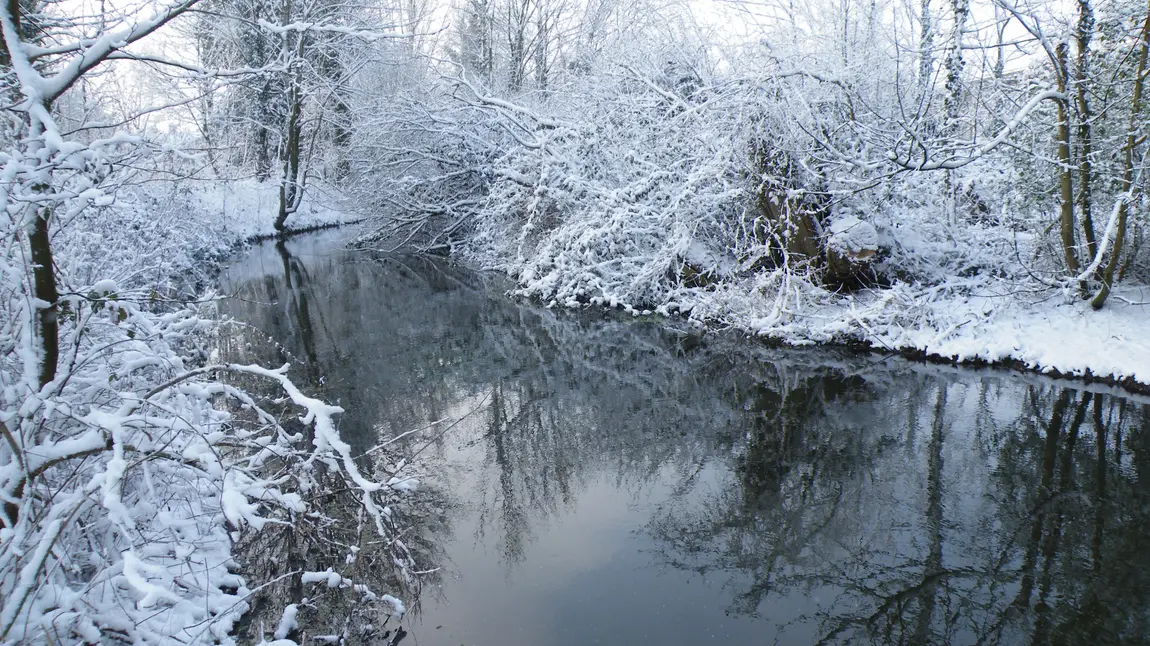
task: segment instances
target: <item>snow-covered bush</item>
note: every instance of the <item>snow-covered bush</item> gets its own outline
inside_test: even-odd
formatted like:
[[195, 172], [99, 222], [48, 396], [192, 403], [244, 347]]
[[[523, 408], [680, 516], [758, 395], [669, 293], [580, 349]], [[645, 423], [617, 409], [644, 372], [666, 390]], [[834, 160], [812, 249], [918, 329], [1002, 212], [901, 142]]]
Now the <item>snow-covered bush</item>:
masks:
[[[94, 68], [188, 11], [195, 1], [184, 0], [104, 13], [98, 27], [77, 24], [69, 17], [30, 13], [42, 6], [20, 2], [0, 9], [5, 64], [0, 70], [5, 104], [0, 142], [0, 316], [0, 644], [57, 643], [235, 643], [234, 627], [264, 582], [238, 570], [235, 543], [270, 527], [289, 528], [326, 518], [308, 502], [319, 482], [340, 482], [363, 510], [364, 525], [377, 535], [392, 536], [394, 528], [382, 507], [394, 488], [362, 475], [332, 419], [342, 411], [300, 392], [282, 369], [220, 362], [209, 307], [187, 299], [205, 287], [195, 265], [262, 228], [259, 209], [229, 223], [227, 209], [205, 217], [202, 210], [220, 207], [225, 194], [240, 200], [260, 195], [260, 187], [188, 190], [190, 157], [170, 150], [130, 118], [117, 133], [100, 121], [61, 124], [73, 113], [55, 108], [84, 100], [69, 92]], [[392, 613], [402, 614], [402, 605], [377, 597]], [[240, 377], [266, 384], [265, 388], [241, 386]], [[290, 430], [280, 422], [291, 415], [300, 419]], [[182, 188], [166, 181], [173, 176], [185, 180]], [[364, 598], [371, 591], [346, 586]]]
[[[1084, 230], [1111, 240], [1113, 227], [1050, 225], [1068, 219], [1058, 188], [1066, 165], [1050, 164], [1060, 104], [1066, 99], [1039, 64], [995, 76], [964, 74], [961, 48], [950, 49], [935, 71], [928, 56], [918, 74], [908, 73], [903, 42], [872, 37], [887, 26], [872, 13], [866, 38], [830, 30], [816, 19], [807, 31], [789, 22], [738, 48], [722, 48], [715, 39], [664, 25], [548, 81], [539, 91], [501, 87], [497, 76], [466, 56], [456, 65], [441, 64], [440, 87], [424, 88], [416, 108], [374, 104], [392, 126], [363, 151], [373, 197], [392, 207], [383, 214], [378, 239], [452, 251], [517, 279], [518, 293], [559, 305], [603, 304], [638, 311], [681, 312], [762, 332], [789, 330], [792, 321], [834, 304], [856, 289], [888, 289], [873, 306], [882, 311], [889, 296], [911, 311], [917, 294], [963, 298], [976, 292], [1000, 299], [1020, 283], [1066, 302], [1090, 279], [1067, 277], [1066, 250], [1093, 255]], [[1121, 163], [1096, 159], [1096, 191], [1079, 202], [1120, 203], [1114, 181]], [[917, 325], [922, 320], [885, 313], [883, 325]], [[865, 236], [863, 247], [837, 226]], [[875, 336], [856, 326], [849, 336]]]
[[[888, 280], [936, 281], [963, 264], [999, 272], [1015, 233], [1008, 229], [983, 227], [985, 235], [960, 234], [941, 196], [941, 175], [893, 174], [879, 191], [859, 192], [854, 186], [886, 171], [855, 169], [848, 160], [833, 158], [807, 132], [825, 128], [849, 98], [840, 85], [780, 71], [753, 77], [730, 76], [702, 79], [685, 94], [660, 70], [623, 65], [612, 78], [590, 80], [544, 102], [526, 96], [515, 100], [494, 98], [466, 76], [448, 76], [440, 104], [429, 94], [425, 105], [442, 105], [434, 120], [455, 147], [424, 131], [421, 138], [403, 137], [402, 155], [388, 163], [405, 162], [409, 174], [373, 184], [374, 195], [394, 196], [395, 210], [380, 230], [393, 244], [434, 241], [482, 265], [509, 273], [520, 283], [519, 294], [566, 306], [588, 303], [642, 310], [691, 312], [693, 316], [732, 322], [735, 292], [765, 296], [771, 308], [754, 319], [788, 322], [799, 301], [824, 298], [821, 282], [849, 286], [855, 273], [877, 270]], [[834, 267], [835, 222], [859, 222], [852, 230], [866, 232], [867, 253]], [[852, 138], [843, 136], [839, 148], [847, 151]], [[465, 173], [470, 181], [442, 181]], [[412, 191], [435, 184], [440, 191]], [[438, 172], [420, 175], [433, 165]]]
[[[238, 570], [233, 547], [238, 538], [270, 527], [293, 528], [312, 512], [306, 499], [318, 481], [342, 480], [357, 493], [373, 531], [391, 534], [391, 521], [380, 510], [389, 488], [362, 477], [332, 422], [339, 409], [302, 394], [281, 370], [219, 363], [208, 307], [171, 300], [194, 292], [196, 281], [175, 275], [196, 268], [199, 253], [218, 253], [227, 243], [226, 231], [212, 231], [191, 207], [148, 209], [139, 201], [163, 192], [145, 193], [118, 188], [119, 175], [109, 172], [97, 186], [57, 165], [48, 171], [60, 194], [51, 201], [61, 227], [53, 245], [59, 295], [55, 302], [59, 359], [51, 378], [44, 380], [43, 331], [37, 320], [48, 306], [31, 291], [36, 276], [27, 246], [28, 185], [17, 184], [5, 194], [9, 215], [0, 231], [3, 252], [0, 262], [0, 408], [0, 490], [4, 499], [0, 542], [0, 644], [120, 641], [136, 643], [230, 643], [232, 630], [260, 584]], [[230, 374], [263, 380], [280, 392], [274, 410], [258, 390], [241, 388]], [[25, 158], [15, 147], [6, 152], [5, 172], [17, 177], [30, 171]], [[299, 414], [303, 424], [288, 432], [278, 421], [285, 410]]]
[[[245, 612], [256, 585], [237, 570], [232, 546], [241, 535], [270, 527], [293, 528], [310, 512], [306, 497], [318, 481], [347, 478], [379, 533], [392, 531], [376, 500], [388, 489], [361, 476], [332, 422], [339, 409], [301, 394], [282, 371], [210, 361], [197, 367], [188, 357], [201, 356], [212, 324], [190, 309], [153, 310], [146, 292], [123, 288], [108, 279], [78, 289], [61, 300], [66, 360], [55, 380], [39, 389], [17, 333], [28, 326], [30, 309], [11, 283], [23, 274], [6, 271], [5, 337], [10, 345], [2, 365], [4, 457], [0, 480], [5, 496], [0, 576], [4, 602], [0, 608], [0, 642], [13, 643], [122, 640], [137, 643], [228, 643], [235, 622]], [[287, 431], [267, 405], [222, 376], [247, 375], [269, 381], [301, 412], [304, 426]]]
[[[741, 233], [743, 221], [753, 219], [747, 199], [750, 185], [743, 173], [746, 154], [738, 137], [717, 136], [715, 126], [706, 122], [716, 111], [693, 110], [693, 106], [650, 92], [634, 81], [604, 88], [595, 96], [579, 97], [563, 119], [580, 118], [536, 133], [539, 146], [515, 148], [495, 162], [495, 177], [463, 253], [514, 274], [526, 294], [571, 305], [580, 302], [619, 304], [652, 309], [666, 304], [683, 281], [685, 272], [717, 278], [733, 276], [755, 242]], [[718, 127], [747, 130], [735, 118]]]

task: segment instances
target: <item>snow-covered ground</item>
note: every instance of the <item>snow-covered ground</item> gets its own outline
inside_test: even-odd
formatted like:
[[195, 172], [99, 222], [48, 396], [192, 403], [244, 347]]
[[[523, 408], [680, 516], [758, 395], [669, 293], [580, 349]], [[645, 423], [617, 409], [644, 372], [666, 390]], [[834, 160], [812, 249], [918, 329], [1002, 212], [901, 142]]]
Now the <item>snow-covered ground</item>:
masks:
[[[899, 285], [836, 295], [804, 286], [801, 304], [779, 314], [775, 297], [762, 294], [751, 280], [707, 290], [693, 289], [679, 293], [673, 305], [647, 310], [619, 305], [636, 315], [652, 313], [688, 316], [699, 326], [728, 328], [789, 345], [860, 343], [877, 350], [970, 364], [1001, 364], [1062, 376], [1099, 379], [1144, 393], [1150, 384], [1150, 340], [1145, 331], [1150, 315], [1150, 286], [1120, 284], [1103, 310], [1093, 311], [1089, 302], [1055, 289], [1026, 294], [982, 295], [958, 294], [942, 288]], [[564, 305], [581, 308], [586, 305], [570, 301]]]
[[[746, 329], [763, 336], [792, 343], [860, 340], [879, 350], [911, 351], [958, 362], [1015, 363], [1035, 371], [1079, 377], [1093, 377], [1122, 382], [1134, 381], [1143, 386], [1150, 384], [1150, 342], [1144, 330], [1150, 313], [1150, 287], [1129, 285], [1118, 288], [1104, 309], [1095, 312], [1086, 301], [1051, 293], [1045, 299], [1020, 296], [943, 297], [932, 301], [929, 290], [891, 289], [855, 294], [796, 317], [786, 325], [757, 327], [755, 318], [745, 320]], [[894, 318], [912, 319], [900, 324], [892, 324]]]
[[[189, 200], [206, 227], [223, 233], [222, 238], [240, 241], [275, 235], [274, 223], [278, 207], [278, 185], [245, 180], [195, 186]], [[287, 227], [292, 230], [302, 230], [342, 224], [360, 219], [346, 199], [330, 187], [310, 185], [297, 212], [288, 217]]]

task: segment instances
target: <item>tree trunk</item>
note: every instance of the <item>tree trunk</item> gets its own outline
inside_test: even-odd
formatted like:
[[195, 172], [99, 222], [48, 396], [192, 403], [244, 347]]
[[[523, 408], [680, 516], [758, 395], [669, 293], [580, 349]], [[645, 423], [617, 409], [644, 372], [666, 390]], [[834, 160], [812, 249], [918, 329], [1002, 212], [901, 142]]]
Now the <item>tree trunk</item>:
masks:
[[545, 92], [548, 88], [548, 67], [550, 51], [550, 35], [548, 21], [550, 17], [545, 10], [541, 8], [538, 14], [536, 42], [534, 55], [536, 82], [539, 89]]
[[1131, 198], [1134, 178], [1134, 149], [1139, 143], [1141, 101], [1147, 69], [1147, 59], [1150, 48], [1150, 2], [1148, 2], [1146, 13], [1138, 44], [1139, 50], [1137, 70], [1134, 79], [1134, 85], [1125, 144], [1123, 148], [1123, 161], [1122, 194], [1118, 207], [1116, 232], [1109, 259], [1102, 273], [1101, 285], [1092, 302], [1093, 309], [1100, 309], [1104, 304], [1111, 290], [1115, 270], [1119, 263], [1125, 241], [1128, 211], [1128, 203]]
[[351, 166], [347, 157], [352, 139], [352, 132], [349, 126], [351, 120], [349, 107], [339, 94], [335, 92], [334, 99], [335, 103], [334, 108], [335, 118], [333, 127], [332, 142], [339, 157], [335, 166], [335, 180], [340, 181], [345, 180], [350, 173]]
[[994, 8], [995, 20], [997, 24], [996, 29], [996, 55], [995, 62], [992, 68], [992, 72], [994, 80], [1001, 80], [1004, 74], [1005, 68], [1005, 31], [1009, 23], [1009, 18], [1002, 15], [1002, 11], [998, 4], [994, 4]]
[[527, 32], [531, 11], [531, 0], [518, 0], [508, 6], [507, 15], [509, 66], [509, 87], [512, 92], [520, 92], [526, 74], [527, 56]]
[[1078, 202], [1087, 251], [1086, 256], [1089, 263], [1097, 253], [1097, 244], [1092, 216], [1092, 128], [1091, 123], [1093, 116], [1086, 91], [1086, 87], [1089, 71], [1089, 48], [1094, 26], [1094, 19], [1090, 0], [1078, 0], [1079, 12], [1079, 19], [1076, 29], [1076, 39], [1078, 55], [1075, 77], [1075, 91], [1079, 123], [1077, 134], [1080, 146]]
[[920, 42], [918, 82], [920, 91], [925, 98], [929, 93], [933, 72], [933, 45], [934, 29], [931, 18], [930, 0], [922, 0], [920, 10]]
[[[1058, 127], [1057, 132], [1057, 158], [1059, 167], [1060, 215], [1060, 234], [1067, 270], [1072, 274], [1079, 273], [1079, 265], [1075, 245], [1075, 221], [1074, 214], [1073, 169], [1070, 148], [1069, 100], [1063, 96], [1057, 100]], [[1058, 46], [1056, 72], [1059, 90], [1064, 96], [1067, 89], [1067, 45], [1061, 42]]]
[[517, 92], [521, 89], [524, 69], [524, 38], [522, 34], [512, 36], [510, 43], [509, 54], [509, 87], [512, 92]]
[[952, 42], [946, 59], [945, 104], [946, 132], [952, 136], [956, 134], [958, 117], [960, 113], [963, 99], [963, 81], [962, 76], [965, 65], [964, 55], [962, 49], [962, 41], [968, 16], [970, 11], [970, 0], [952, 0], [952, 10], [955, 23], [953, 29]]
[[[43, 41], [45, 32], [40, 24], [44, 18], [40, 11], [39, 0], [4, 0], [10, 18], [17, 34], [22, 42], [40, 45]], [[0, 36], [0, 69], [6, 69], [11, 70], [12, 59], [4, 39]]]
[[[282, 153], [283, 168], [280, 182], [278, 212], [274, 227], [278, 234], [286, 231], [286, 220], [298, 207], [300, 196], [301, 118], [303, 94], [302, 61], [306, 44], [306, 37], [304, 33], [300, 33], [293, 44], [286, 35], [283, 45], [283, 53], [285, 60], [294, 61], [294, 71], [289, 67], [287, 96], [289, 103], [284, 145]], [[293, 18], [293, 0], [286, 0], [282, 6], [281, 18], [284, 24], [288, 24]]]
[[270, 81], [265, 81], [258, 96], [257, 105], [258, 116], [254, 125], [254, 146], [256, 150], [256, 178], [261, 182], [267, 181], [270, 176], [272, 165], [268, 134], [270, 115], [269, 107], [271, 90]]
[[[42, 388], [55, 379], [59, 360], [58, 288], [51, 244], [50, 229], [52, 210], [49, 205], [35, 207], [35, 212], [29, 235], [29, 247], [33, 278], [33, 294], [36, 300], [36, 321], [40, 353], [38, 384]], [[32, 32], [35, 27], [29, 17], [35, 5], [27, 0], [6, 0], [6, 12], [16, 31], [24, 42], [39, 42], [38, 38]], [[29, 116], [28, 127], [29, 157], [35, 157], [44, 135], [43, 124], [34, 116]], [[5, 38], [0, 38], [0, 64], [11, 71], [12, 57]], [[41, 184], [31, 187], [34, 193], [47, 193], [51, 187]], [[51, 101], [41, 100], [41, 107], [48, 113], [51, 109]]]
[[42, 357], [40, 366], [39, 383], [41, 388], [56, 378], [59, 353], [58, 324], [58, 290], [50, 238], [50, 227], [51, 211], [50, 207], [45, 206], [38, 209], [29, 238], [31, 257], [33, 263], [34, 295], [40, 303], [38, 313], [39, 333]]
[[[946, 59], [946, 73], [944, 103], [944, 118], [943, 131], [950, 142], [959, 134], [958, 120], [963, 100], [963, 82], [962, 75], [965, 64], [962, 43], [965, 27], [970, 10], [970, 0], [952, 0], [952, 10], [954, 21], [952, 40]], [[944, 193], [948, 206], [948, 218], [954, 215], [956, 192], [954, 184], [954, 170], [946, 169], [944, 176]]]
[[298, 205], [300, 197], [300, 183], [301, 128], [300, 125], [301, 101], [297, 84], [292, 93], [292, 103], [288, 122], [286, 147], [284, 159], [284, 169], [279, 192], [279, 211], [274, 225], [276, 231], [281, 233], [286, 230], [286, 221], [289, 216], [294, 213]]

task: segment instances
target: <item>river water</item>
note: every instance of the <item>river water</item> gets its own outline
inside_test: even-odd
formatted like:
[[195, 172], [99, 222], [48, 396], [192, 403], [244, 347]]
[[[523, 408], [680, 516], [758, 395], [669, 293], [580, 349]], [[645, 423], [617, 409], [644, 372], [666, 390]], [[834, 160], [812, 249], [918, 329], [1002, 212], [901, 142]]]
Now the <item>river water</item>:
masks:
[[412, 430], [391, 448], [413, 457], [421, 487], [407, 497], [413, 550], [430, 572], [409, 595], [401, 643], [431, 646], [790, 644], [1130, 644], [1150, 642], [1150, 431], [1146, 402], [1099, 388], [1004, 372], [952, 369], [829, 350], [771, 349], [749, 340], [691, 333], [671, 323], [547, 309], [508, 299], [504, 281], [438, 260], [344, 251], [339, 231], [258, 246], [234, 263], [222, 280], [243, 352], [269, 364], [290, 362], [300, 384], [345, 408], [340, 430], [358, 453]]

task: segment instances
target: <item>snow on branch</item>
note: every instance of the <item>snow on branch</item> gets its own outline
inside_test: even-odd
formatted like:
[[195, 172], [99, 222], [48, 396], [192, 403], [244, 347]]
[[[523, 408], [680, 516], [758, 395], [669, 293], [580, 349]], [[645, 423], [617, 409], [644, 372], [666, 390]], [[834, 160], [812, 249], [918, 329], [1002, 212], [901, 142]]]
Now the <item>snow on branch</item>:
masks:
[[0, 10], [5, 43], [12, 56], [13, 65], [20, 79], [22, 91], [31, 102], [51, 102], [57, 99], [83, 76], [106, 60], [114, 53], [150, 35], [194, 6], [199, 0], [180, 0], [164, 4], [149, 17], [134, 21], [131, 25], [107, 31], [96, 37], [69, 45], [50, 53], [68, 53], [79, 54], [72, 57], [55, 73], [44, 78], [31, 67], [32, 56], [40, 57], [46, 54], [46, 50], [36, 49], [28, 50], [16, 31], [13, 17], [6, 6]]
[[307, 32], [341, 34], [368, 41], [391, 39], [410, 39], [418, 37], [435, 35], [443, 32], [443, 29], [432, 32], [420, 33], [392, 33], [361, 29], [330, 23], [300, 21], [283, 24], [276, 24], [262, 19], [258, 21], [259, 26], [271, 32], [282, 35], [294, 32], [298, 33]]
[[954, 170], [970, 164], [980, 159], [1006, 142], [1009, 138], [1035, 109], [1044, 101], [1049, 100], [1062, 101], [1066, 100], [1065, 95], [1057, 90], [1049, 89], [1035, 95], [1017, 111], [1010, 121], [1003, 126], [995, 136], [968, 154], [961, 157], [952, 157], [944, 160], [914, 162], [906, 158], [900, 158], [894, 150], [887, 152], [887, 157], [890, 161], [907, 170]]

